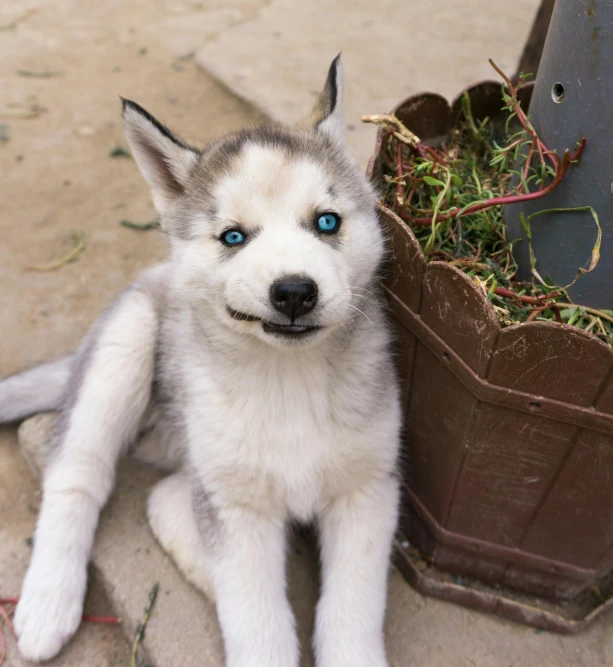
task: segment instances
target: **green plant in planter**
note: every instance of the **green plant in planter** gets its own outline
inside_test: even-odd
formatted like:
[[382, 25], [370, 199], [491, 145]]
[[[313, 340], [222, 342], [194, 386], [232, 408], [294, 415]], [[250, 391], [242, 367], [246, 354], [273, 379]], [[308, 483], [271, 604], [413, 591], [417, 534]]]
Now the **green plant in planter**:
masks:
[[[571, 301], [566, 286], [554, 286], [548, 277], [539, 275], [537, 259], [530, 248], [532, 280], [528, 282], [517, 280], [517, 268], [512, 251], [514, 239], [510, 238], [504, 220], [504, 206], [545, 197], [558, 187], [570, 167], [576, 169], [586, 141], [582, 138], [574, 152], [567, 148], [562, 156], [548, 149], [536, 132], [518, 99], [518, 91], [527, 77], [520, 76], [518, 86], [513, 86], [507, 76], [492, 63], [507, 85], [502, 88], [503, 117], [474, 122], [468, 93], [462, 99], [462, 117], [452, 132], [435, 146], [426, 145], [393, 115], [365, 116], [362, 120], [384, 126], [382, 153], [384, 203], [409, 225], [422, 248], [427, 261], [446, 261], [467, 273], [486, 294], [502, 326], [538, 320], [563, 322], [591, 332], [613, 347], [613, 312], [597, 310]], [[596, 213], [587, 201], [585, 206], [553, 211], [547, 207], [521, 219], [530, 245], [532, 224], [538, 224], [538, 215], [544, 213], [586, 210], [591, 212], [595, 223], [596, 237], [587, 268], [579, 267], [572, 283], [595, 268], [600, 257], [601, 228]]]

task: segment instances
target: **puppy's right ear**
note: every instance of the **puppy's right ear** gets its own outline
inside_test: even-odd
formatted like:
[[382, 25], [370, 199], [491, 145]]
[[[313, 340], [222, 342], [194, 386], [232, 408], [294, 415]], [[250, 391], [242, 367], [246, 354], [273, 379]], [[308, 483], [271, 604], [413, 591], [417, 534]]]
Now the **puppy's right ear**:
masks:
[[200, 156], [199, 151], [184, 142], [136, 103], [122, 98], [123, 110], [124, 132], [133, 155], [142, 174], [150, 187], [154, 204], [158, 212], [163, 215], [176, 198], [183, 193], [192, 171]]
[[297, 125], [299, 128], [308, 129], [325, 135], [334, 141], [343, 144], [345, 140], [344, 99], [344, 76], [340, 53], [331, 63], [325, 85], [309, 115], [301, 120]]

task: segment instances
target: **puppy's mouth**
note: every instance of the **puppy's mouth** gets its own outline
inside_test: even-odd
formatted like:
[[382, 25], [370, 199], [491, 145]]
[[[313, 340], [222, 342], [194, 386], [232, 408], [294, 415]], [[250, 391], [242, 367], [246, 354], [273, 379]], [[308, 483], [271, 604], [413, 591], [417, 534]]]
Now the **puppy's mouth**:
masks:
[[228, 307], [228, 312], [232, 318], [237, 320], [244, 321], [253, 322], [260, 321], [260, 318], [255, 316], [246, 314]]
[[284, 324], [262, 320], [261, 318], [228, 308], [228, 312], [233, 319], [241, 321], [252, 322], [261, 322], [264, 333], [278, 334], [292, 336], [298, 336], [312, 333], [321, 329], [322, 327], [318, 326], [298, 324], [296, 323]]

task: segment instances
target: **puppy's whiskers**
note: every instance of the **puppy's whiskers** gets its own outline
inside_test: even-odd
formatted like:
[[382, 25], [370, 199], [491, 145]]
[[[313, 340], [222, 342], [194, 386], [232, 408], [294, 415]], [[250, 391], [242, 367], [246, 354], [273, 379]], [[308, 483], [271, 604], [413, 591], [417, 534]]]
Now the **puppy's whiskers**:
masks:
[[374, 327], [374, 324], [370, 318], [361, 310], [355, 306], [349, 303], [349, 307], [355, 311], [356, 311], [361, 315]]

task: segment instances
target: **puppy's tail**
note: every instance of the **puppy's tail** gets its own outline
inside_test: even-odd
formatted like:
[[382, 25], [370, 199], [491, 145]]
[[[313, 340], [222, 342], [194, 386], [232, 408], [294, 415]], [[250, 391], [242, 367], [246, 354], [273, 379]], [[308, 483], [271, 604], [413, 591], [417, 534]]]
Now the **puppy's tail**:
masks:
[[64, 357], [52, 362], [44, 364], [0, 381], [0, 423], [16, 422], [39, 412], [59, 410], [67, 389], [76, 354]]

